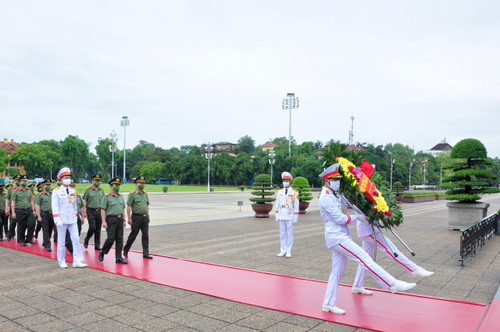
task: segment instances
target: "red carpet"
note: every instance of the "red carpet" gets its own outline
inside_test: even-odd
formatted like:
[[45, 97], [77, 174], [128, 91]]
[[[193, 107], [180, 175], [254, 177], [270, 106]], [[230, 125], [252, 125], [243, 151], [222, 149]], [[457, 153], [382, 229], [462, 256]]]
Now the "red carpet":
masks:
[[[103, 263], [98, 262], [98, 254], [92, 245], [88, 250], [84, 250], [85, 262], [91, 268], [216, 297], [242, 303], [357, 327], [381, 331], [476, 331], [480, 325], [488, 307], [484, 304], [401, 293], [395, 294], [382, 290], [373, 289], [373, 296], [365, 296], [351, 293], [351, 286], [342, 284], [339, 290], [338, 306], [346, 310], [348, 314], [340, 315], [322, 312], [321, 307], [327, 282], [206, 263], [157, 255], [152, 260], [142, 259], [142, 253], [129, 252], [128, 265], [115, 264], [114, 251], [106, 255]], [[9, 243], [5, 240], [0, 242], [0, 246], [56, 259], [56, 251], [54, 247], [51, 253], [44, 250], [40, 244], [22, 247], [13, 240]], [[490, 309], [488, 313], [492, 323], [498, 320], [498, 308], [495, 315]], [[67, 263], [71, 262], [71, 256], [67, 256]], [[54, 268], [58, 267], [54, 261]]]

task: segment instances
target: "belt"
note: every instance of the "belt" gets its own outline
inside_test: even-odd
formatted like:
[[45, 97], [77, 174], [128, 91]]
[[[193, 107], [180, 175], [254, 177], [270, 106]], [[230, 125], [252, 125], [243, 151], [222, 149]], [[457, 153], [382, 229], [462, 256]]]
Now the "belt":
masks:
[[101, 209], [99, 208], [91, 208], [87, 207], [87, 209], [98, 211]]
[[148, 215], [146, 214], [142, 214], [132, 213], [133, 215], [142, 217], [146, 217]]
[[119, 215], [108, 215], [105, 217], [119, 218], [123, 217], [122, 216], [121, 214]]
[[0, 212], [4, 212], [4, 210], [0, 210]]
[[281, 205], [277, 207], [284, 208], [289, 207], [286, 205]]
[[17, 208], [16, 206], [16, 210], [27, 210], [32, 208]]
[[50, 211], [46, 211], [42, 210], [41, 212], [43, 212], [51, 214], [53, 213]]

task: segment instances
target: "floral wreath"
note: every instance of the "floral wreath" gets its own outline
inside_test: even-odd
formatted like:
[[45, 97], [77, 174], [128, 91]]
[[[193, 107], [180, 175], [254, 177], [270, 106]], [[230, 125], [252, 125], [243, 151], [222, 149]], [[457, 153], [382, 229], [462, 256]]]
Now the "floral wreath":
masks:
[[376, 222], [378, 225], [389, 228], [400, 225], [403, 221], [403, 215], [391, 191], [382, 184], [382, 178], [379, 174], [375, 172], [375, 167], [364, 160], [358, 168], [348, 159], [341, 157], [335, 158], [339, 165], [339, 172], [342, 176], [340, 189], [348, 200], [366, 215], [370, 224]]

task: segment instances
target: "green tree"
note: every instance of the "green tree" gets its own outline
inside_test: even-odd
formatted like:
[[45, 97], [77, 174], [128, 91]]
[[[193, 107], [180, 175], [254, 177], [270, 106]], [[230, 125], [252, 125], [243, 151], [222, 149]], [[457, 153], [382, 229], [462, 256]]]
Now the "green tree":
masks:
[[9, 164], [10, 162], [10, 158], [8, 155], [6, 150], [2, 149], [0, 149], [0, 172], [4, 172]]
[[242, 152], [251, 153], [255, 151], [255, 140], [253, 140], [251, 136], [247, 135], [244, 136], [238, 139], [238, 142], [237, 142], [239, 150]]
[[90, 144], [81, 139], [77, 136], [69, 135], [61, 144], [62, 157], [62, 161], [71, 169], [73, 173], [75, 178], [79, 178], [81, 173], [88, 165], [88, 160], [89, 148]]
[[141, 168], [140, 173], [146, 177], [146, 181], [154, 181], [158, 180], [161, 176], [162, 167], [162, 163], [157, 161], [155, 162], [151, 162], [146, 164]]
[[110, 150], [111, 140], [108, 138], [99, 138], [98, 143], [95, 149], [97, 154], [98, 160], [99, 165], [103, 172], [103, 177], [106, 182], [111, 173], [112, 154]]
[[26, 172], [29, 177], [47, 177], [50, 173], [51, 167], [53, 167], [53, 163], [51, 159], [49, 159], [48, 155], [53, 153], [48, 146], [42, 145], [35, 143], [30, 144], [22, 144], [16, 152], [12, 153], [12, 160], [22, 163]]

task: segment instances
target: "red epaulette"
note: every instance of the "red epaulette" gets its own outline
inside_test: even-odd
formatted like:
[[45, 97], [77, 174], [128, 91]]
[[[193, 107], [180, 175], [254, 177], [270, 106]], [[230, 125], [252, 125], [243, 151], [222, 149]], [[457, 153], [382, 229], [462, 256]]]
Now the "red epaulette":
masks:
[[328, 190], [324, 191], [327, 193], [325, 194], [330, 194]]
[[106, 193], [105, 196], [109, 196], [110, 194], [111, 193]]
[[93, 187], [91, 186], [90, 186], [85, 189], [91, 189]]
[[14, 191], [20, 190], [19, 189], [19, 188], [15, 188]]
[[135, 192], [135, 190], [130, 193], [132, 194], [136, 193]]

